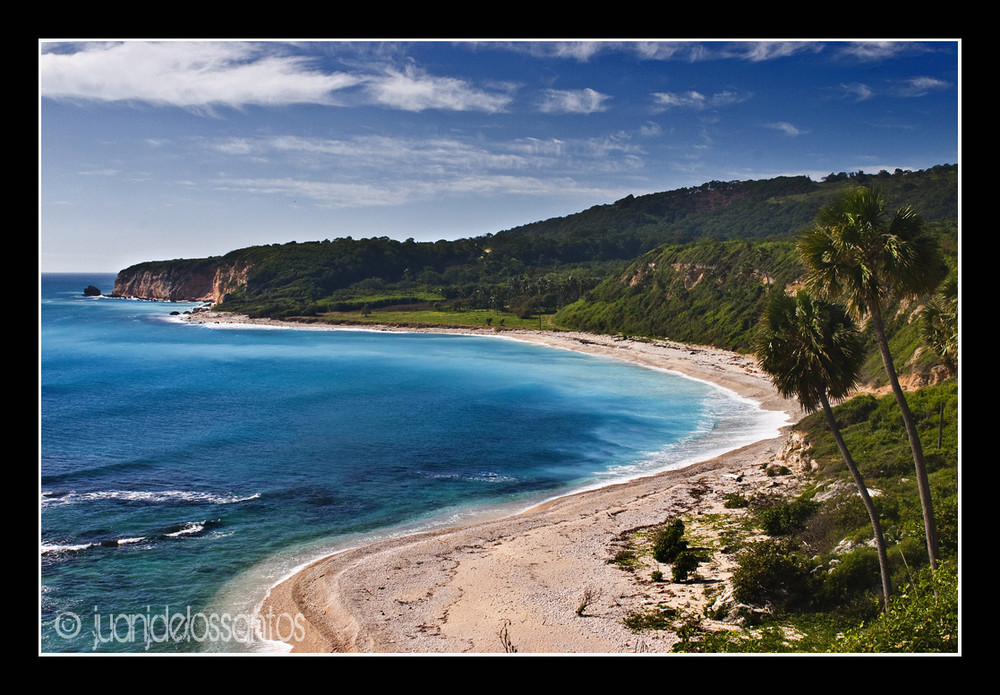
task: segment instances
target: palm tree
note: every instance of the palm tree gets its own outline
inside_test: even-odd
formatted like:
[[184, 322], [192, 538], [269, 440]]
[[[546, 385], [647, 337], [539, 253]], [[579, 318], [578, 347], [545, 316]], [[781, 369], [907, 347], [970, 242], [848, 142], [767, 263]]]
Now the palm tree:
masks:
[[843, 307], [815, 299], [806, 292], [801, 291], [794, 297], [779, 293], [772, 296], [768, 302], [756, 336], [755, 353], [759, 362], [783, 396], [797, 398], [804, 409], [809, 412], [822, 408], [839, 450], [851, 474], [870, 519], [879, 560], [883, 595], [883, 609], [887, 609], [892, 591], [885, 542], [879, 516], [860, 472], [844, 441], [830, 405], [830, 400], [845, 398], [854, 387], [865, 355], [862, 337]]
[[923, 515], [928, 556], [933, 571], [937, 565], [937, 535], [929, 484], [919, 435], [896, 372], [886, 335], [882, 312], [888, 300], [931, 293], [947, 272], [936, 241], [926, 233], [921, 219], [908, 205], [889, 213], [881, 190], [861, 187], [849, 190], [819, 213], [815, 227], [799, 235], [798, 248], [806, 269], [806, 283], [817, 294], [827, 300], [844, 302], [852, 315], [859, 321], [867, 317], [871, 323], [890, 385], [902, 415], [913, 458]]
[[957, 373], [959, 349], [958, 324], [958, 313], [959, 307], [957, 274], [952, 274], [942, 284], [936, 296], [930, 301], [921, 314], [921, 333], [924, 341], [953, 373]]

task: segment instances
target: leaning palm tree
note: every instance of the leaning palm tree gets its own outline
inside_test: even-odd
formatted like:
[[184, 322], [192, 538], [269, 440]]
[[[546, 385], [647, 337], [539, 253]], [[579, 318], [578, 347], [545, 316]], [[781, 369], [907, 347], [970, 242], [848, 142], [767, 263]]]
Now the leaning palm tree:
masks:
[[843, 307], [815, 299], [806, 292], [801, 291], [794, 298], [782, 293], [773, 295], [768, 302], [756, 336], [755, 353], [762, 369], [769, 374], [773, 383], [784, 396], [797, 398], [804, 410], [811, 412], [821, 408], [841, 454], [851, 474], [870, 519], [879, 560], [883, 595], [883, 609], [887, 609], [892, 591], [885, 541], [878, 514], [861, 473], [845, 443], [829, 402], [846, 397], [856, 384], [861, 365], [865, 357], [862, 337]]
[[806, 284], [823, 299], [843, 301], [856, 320], [869, 319], [874, 332], [891, 388], [901, 412], [912, 454], [923, 514], [928, 556], [933, 571], [937, 565], [937, 535], [930, 490], [919, 434], [896, 373], [886, 334], [882, 311], [888, 300], [931, 293], [946, 273], [937, 242], [926, 233], [921, 218], [907, 205], [891, 213], [887, 209], [885, 198], [880, 190], [861, 187], [849, 190], [821, 212], [814, 227], [799, 236], [798, 248], [806, 269]]

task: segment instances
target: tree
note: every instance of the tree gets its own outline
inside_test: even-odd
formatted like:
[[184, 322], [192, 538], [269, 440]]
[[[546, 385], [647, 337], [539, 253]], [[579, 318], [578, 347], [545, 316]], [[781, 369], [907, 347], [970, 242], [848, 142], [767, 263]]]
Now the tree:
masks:
[[822, 409], [840, 452], [851, 474], [870, 519], [878, 553], [884, 602], [883, 606], [887, 608], [892, 591], [885, 542], [879, 516], [860, 472], [842, 437], [829, 401], [846, 397], [855, 386], [865, 355], [862, 336], [842, 306], [815, 299], [807, 292], [801, 291], [795, 297], [776, 292], [768, 301], [756, 336], [755, 353], [762, 369], [767, 372], [782, 395], [796, 397], [807, 412]]
[[860, 187], [848, 190], [821, 211], [813, 228], [799, 235], [798, 248], [806, 270], [806, 284], [822, 298], [833, 301], [843, 301], [854, 318], [870, 320], [890, 385], [901, 412], [913, 458], [923, 515], [928, 556], [932, 569], [937, 566], [938, 543], [930, 490], [919, 433], [899, 381], [890, 351], [883, 318], [883, 309], [889, 301], [933, 292], [946, 271], [937, 242], [927, 233], [919, 215], [910, 206], [902, 206], [894, 212], [888, 212], [885, 199], [880, 189]]
[[956, 274], [951, 274], [943, 284], [936, 296], [930, 301], [921, 314], [921, 331], [924, 341], [953, 373], [957, 373], [959, 345], [958, 332], [958, 279]]

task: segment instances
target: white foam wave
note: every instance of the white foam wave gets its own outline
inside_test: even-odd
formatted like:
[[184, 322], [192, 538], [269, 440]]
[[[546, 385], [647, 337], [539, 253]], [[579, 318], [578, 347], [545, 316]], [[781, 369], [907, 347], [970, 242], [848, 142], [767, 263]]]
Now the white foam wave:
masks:
[[74, 492], [58, 495], [42, 493], [41, 505], [59, 505], [111, 500], [153, 504], [176, 503], [233, 504], [248, 501], [259, 498], [259, 493], [247, 496], [224, 495], [194, 491], [175, 490], [153, 491], [109, 490], [79, 493]]
[[119, 545], [129, 545], [142, 542], [147, 539], [144, 537], [134, 537], [132, 538], [123, 538], [118, 540], [117, 543]]
[[40, 554], [43, 555], [56, 554], [68, 552], [77, 552], [92, 547], [94, 543], [72, 544], [54, 544], [42, 543], [40, 546]]
[[[137, 545], [136, 544], [156, 542], [153, 537], [145, 536], [136, 536], [83, 543], [58, 543], [44, 542], [40, 543], [40, 556], [61, 555], [80, 552], [93, 548], [106, 548]], [[180, 525], [173, 530], [162, 534], [161, 538], [178, 538], [198, 534], [204, 531], [209, 522], [205, 521], [198, 522], [187, 522]]]
[[184, 527], [174, 532], [164, 534], [167, 538], [172, 538], [199, 533], [205, 529], [204, 522], [189, 522], [184, 525]]

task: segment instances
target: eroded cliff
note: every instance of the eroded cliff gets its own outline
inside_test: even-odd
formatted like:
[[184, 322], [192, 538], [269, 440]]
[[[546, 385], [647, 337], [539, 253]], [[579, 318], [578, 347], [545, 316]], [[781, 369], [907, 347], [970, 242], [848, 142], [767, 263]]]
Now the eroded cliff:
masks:
[[120, 271], [116, 278], [112, 295], [118, 297], [165, 301], [205, 301], [215, 303], [222, 301], [226, 294], [246, 286], [249, 263], [226, 263], [204, 259], [190, 262], [180, 261], [144, 263]]

